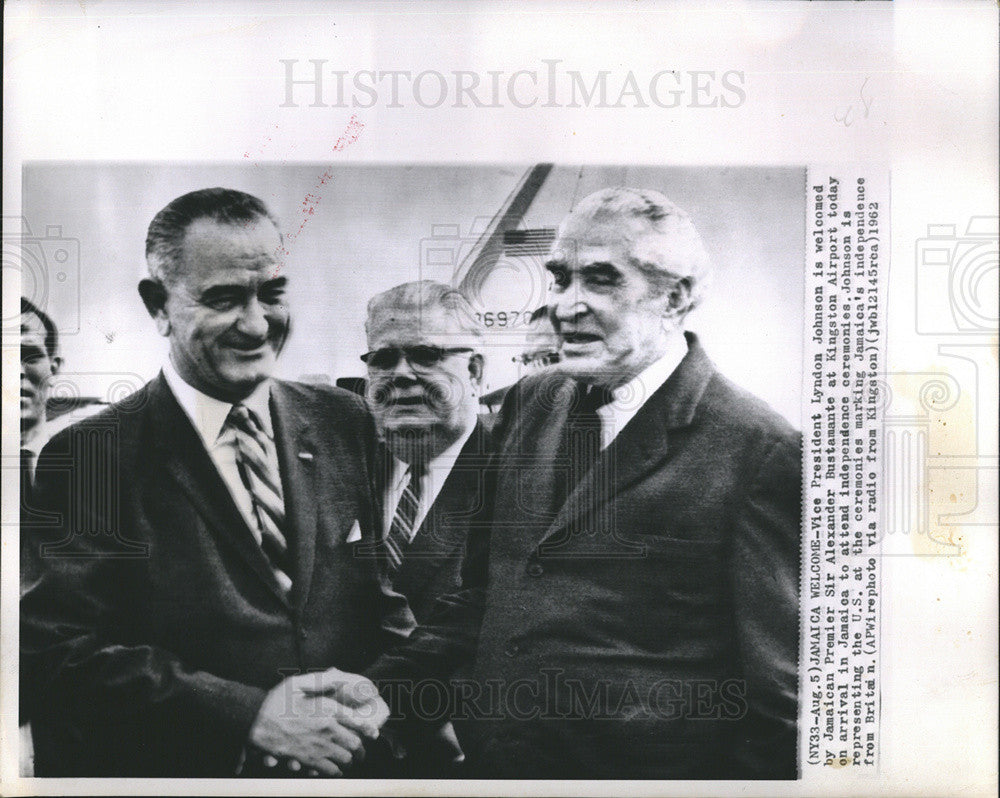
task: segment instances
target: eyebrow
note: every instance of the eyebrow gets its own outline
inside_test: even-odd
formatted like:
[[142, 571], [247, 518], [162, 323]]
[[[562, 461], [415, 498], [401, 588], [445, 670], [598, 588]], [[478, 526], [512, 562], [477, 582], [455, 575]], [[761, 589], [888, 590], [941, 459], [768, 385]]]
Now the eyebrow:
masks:
[[[590, 274], [621, 274], [621, 270], [613, 263], [604, 261], [599, 261], [576, 268], [575, 270], [585, 275]], [[569, 269], [568, 263], [564, 260], [558, 260], [554, 259], [545, 262], [543, 267], [550, 271]]]
[[579, 270], [582, 275], [621, 275], [621, 271], [615, 264], [608, 262], [600, 261], [582, 266]]
[[[226, 283], [222, 284], [212, 285], [204, 289], [201, 295], [206, 296], [233, 291], [244, 292], [248, 291], [248, 285], [243, 283]], [[256, 290], [264, 288], [277, 288], [284, 287], [288, 281], [286, 276], [279, 276], [260, 283]]]
[[206, 297], [233, 292], [245, 292], [247, 288], [245, 285], [234, 283], [218, 284], [206, 287], [199, 296]]

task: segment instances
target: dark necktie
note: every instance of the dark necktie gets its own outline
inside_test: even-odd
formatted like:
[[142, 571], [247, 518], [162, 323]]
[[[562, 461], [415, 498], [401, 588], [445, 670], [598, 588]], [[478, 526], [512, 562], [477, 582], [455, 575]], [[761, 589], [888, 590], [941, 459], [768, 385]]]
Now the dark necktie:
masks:
[[386, 537], [387, 562], [390, 575], [396, 574], [401, 566], [405, 552], [415, 532], [415, 523], [420, 501], [422, 479], [426, 468], [421, 464], [410, 464], [409, 479], [400, 497]]
[[568, 414], [562, 454], [567, 465], [567, 479], [557, 481], [564, 489], [555, 491], [556, 511], [562, 506], [578, 484], [592, 468], [602, 452], [602, 421], [598, 409], [611, 402], [613, 398], [610, 388], [587, 386], [580, 382], [577, 386], [575, 401]]
[[280, 478], [272, 465], [276, 460], [274, 442], [267, 434], [255, 413], [242, 404], [235, 404], [230, 412], [226, 422], [236, 432], [237, 452], [236, 462], [241, 479], [252, 499], [254, 514], [261, 537], [261, 547], [271, 566], [279, 585], [287, 592], [292, 584], [287, 540], [285, 532], [285, 511]]
[[28, 449], [22, 448], [20, 451], [20, 479], [21, 511], [22, 517], [32, 509], [32, 497], [34, 480], [33, 475], [33, 467], [34, 453]]

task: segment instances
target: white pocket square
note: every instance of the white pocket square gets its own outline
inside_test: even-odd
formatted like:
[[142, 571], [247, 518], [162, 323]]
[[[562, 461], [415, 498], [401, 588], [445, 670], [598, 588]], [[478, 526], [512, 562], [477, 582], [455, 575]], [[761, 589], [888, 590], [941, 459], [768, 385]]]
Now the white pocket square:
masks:
[[360, 525], [358, 520], [355, 520], [345, 543], [352, 543], [362, 540], [362, 535]]

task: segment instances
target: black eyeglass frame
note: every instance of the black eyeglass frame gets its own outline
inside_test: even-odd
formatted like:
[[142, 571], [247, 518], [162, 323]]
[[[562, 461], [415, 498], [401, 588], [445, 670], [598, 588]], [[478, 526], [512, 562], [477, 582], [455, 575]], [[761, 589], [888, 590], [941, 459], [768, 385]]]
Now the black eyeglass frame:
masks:
[[[372, 368], [387, 370], [394, 368], [398, 365], [400, 358], [404, 357], [412, 368], [425, 369], [432, 368], [437, 365], [450, 355], [464, 353], [471, 353], [475, 351], [472, 347], [443, 347], [428, 345], [416, 345], [405, 347], [388, 347], [363, 353], [360, 358], [364, 363]], [[375, 362], [380, 354], [394, 352], [394, 358], [391, 363], [382, 364]]]

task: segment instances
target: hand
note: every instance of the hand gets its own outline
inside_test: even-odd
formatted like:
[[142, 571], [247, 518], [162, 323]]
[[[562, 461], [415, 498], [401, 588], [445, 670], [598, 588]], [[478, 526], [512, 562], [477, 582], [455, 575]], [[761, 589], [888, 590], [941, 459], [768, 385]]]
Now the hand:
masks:
[[379, 738], [379, 731], [390, 717], [390, 710], [379, 694], [375, 684], [365, 677], [358, 674], [346, 673], [332, 667], [321, 673], [313, 674], [315, 682], [306, 688], [311, 692], [321, 693], [334, 698], [340, 703], [355, 711], [346, 715], [344, 719], [358, 733], [372, 740]]
[[332, 669], [324, 672], [291, 677], [278, 684], [267, 696], [250, 731], [249, 742], [271, 755], [295, 760], [306, 767], [328, 776], [340, 776], [349, 764], [364, 757], [362, 736], [375, 739], [390, 712], [378, 695], [373, 684], [362, 677]]
[[463, 763], [465, 759], [465, 755], [461, 748], [456, 732], [451, 722], [447, 722], [436, 733], [436, 739], [439, 744], [442, 751], [442, 756], [448, 758], [453, 765], [457, 765]]

